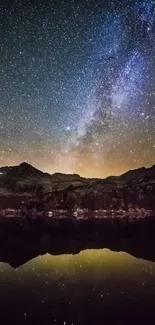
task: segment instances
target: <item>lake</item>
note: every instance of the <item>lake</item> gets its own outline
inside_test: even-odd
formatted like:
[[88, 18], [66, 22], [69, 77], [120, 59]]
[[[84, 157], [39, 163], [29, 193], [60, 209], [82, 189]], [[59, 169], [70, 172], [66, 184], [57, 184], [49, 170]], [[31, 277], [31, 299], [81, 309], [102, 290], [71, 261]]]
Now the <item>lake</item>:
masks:
[[136, 258], [124, 252], [114, 252], [108, 249], [88, 249], [74, 255], [70, 254], [58, 255], [54, 256], [47, 254], [36, 257], [17, 268], [13, 268], [9, 264], [0, 262], [0, 320], [1, 324], [60, 324], [66, 325], [70, 324], [130, 324], [131, 321], [136, 324], [140, 321], [155, 322], [155, 263], [147, 260]]

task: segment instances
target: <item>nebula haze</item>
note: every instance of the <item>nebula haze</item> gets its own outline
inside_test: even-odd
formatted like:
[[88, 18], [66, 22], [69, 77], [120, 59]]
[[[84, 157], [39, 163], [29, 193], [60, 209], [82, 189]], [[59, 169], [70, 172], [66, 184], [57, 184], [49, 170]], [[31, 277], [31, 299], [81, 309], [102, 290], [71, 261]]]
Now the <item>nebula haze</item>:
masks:
[[104, 177], [112, 174], [117, 175], [130, 169], [153, 165], [155, 161], [155, 1], [101, 1], [97, 0], [73, 1], [9, 1], [0, 4], [0, 31], [1, 35], [0, 56], [0, 165], [14, 165], [26, 161], [38, 168], [51, 173], [57, 172], [76, 173], [88, 177]]

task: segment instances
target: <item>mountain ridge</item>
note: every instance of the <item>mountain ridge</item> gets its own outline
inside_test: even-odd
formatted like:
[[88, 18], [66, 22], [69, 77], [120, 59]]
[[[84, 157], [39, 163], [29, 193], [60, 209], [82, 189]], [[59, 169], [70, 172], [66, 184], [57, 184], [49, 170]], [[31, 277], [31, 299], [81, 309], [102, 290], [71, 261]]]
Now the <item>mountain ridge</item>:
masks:
[[142, 172], [146, 172], [152, 169], [153, 169], [155, 173], [155, 165], [153, 165], [149, 167], [142, 167], [129, 170], [119, 175], [110, 175], [106, 177], [100, 177], [102, 178], [94, 177], [83, 177], [76, 173], [66, 173], [56, 172], [52, 174], [43, 171], [33, 166], [25, 161], [24, 161], [18, 165], [5, 166], [1, 166], [0, 168], [0, 172], [3, 171], [7, 170], [9, 171], [21, 168], [27, 170], [29, 169], [34, 170], [38, 173], [44, 175], [52, 176], [56, 177], [57, 176], [59, 177], [63, 175], [63, 176], [70, 177], [70, 175], [83, 179], [89, 179], [94, 180], [98, 179], [107, 180], [109, 179], [122, 177], [124, 178], [128, 175], [132, 173], [136, 174]]
[[31, 202], [30, 207], [35, 206], [38, 209], [62, 209], [71, 210], [76, 207], [78, 208], [94, 210], [101, 209], [112, 209], [116, 210], [120, 208], [127, 209], [130, 207], [136, 208], [155, 209], [155, 165], [147, 168], [144, 167], [128, 171], [120, 176], [110, 176], [104, 179], [92, 178], [84, 178], [77, 174], [68, 174], [58, 173], [50, 174], [42, 172], [29, 164], [25, 162], [17, 166], [0, 167], [0, 205], [3, 207], [19, 207], [22, 201], [26, 202], [29, 206], [29, 200], [34, 202], [34, 205]]

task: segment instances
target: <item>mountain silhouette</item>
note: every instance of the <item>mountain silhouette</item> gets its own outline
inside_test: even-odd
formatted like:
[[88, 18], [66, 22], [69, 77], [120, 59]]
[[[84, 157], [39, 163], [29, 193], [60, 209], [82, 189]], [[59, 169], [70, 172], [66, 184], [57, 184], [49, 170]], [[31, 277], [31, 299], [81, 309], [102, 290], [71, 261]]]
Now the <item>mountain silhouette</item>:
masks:
[[120, 208], [126, 209], [131, 208], [136, 208], [155, 209], [155, 165], [149, 168], [142, 167], [142, 168], [131, 170], [119, 176], [111, 176], [104, 179], [92, 179], [80, 177], [78, 174], [71, 174], [55, 173], [51, 175], [40, 170], [25, 162], [24, 162], [17, 166], [6, 166], [0, 168], [0, 191], [1, 207], [14, 206], [13, 202], [16, 202], [15, 206], [19, 206], [21, 201], [25, 201], [25, 197], [33, 198], [35, 195], [35, 201], [43, 199], [43, 204], [41, 203], [41, 207], [45, 206], [49, 209], [65, 209], [69, 210], [75, 207], [92, 210], [103, 209], [112, 209], [116, 210]]

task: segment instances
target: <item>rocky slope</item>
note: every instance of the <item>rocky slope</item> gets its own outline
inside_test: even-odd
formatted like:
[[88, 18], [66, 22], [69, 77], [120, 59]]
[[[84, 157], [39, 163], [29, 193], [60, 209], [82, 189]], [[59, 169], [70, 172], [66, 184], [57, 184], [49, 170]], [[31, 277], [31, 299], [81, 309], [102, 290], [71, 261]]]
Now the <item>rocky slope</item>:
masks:
[[23, 163], [18, 166], [4, 167], [0, 168], [0, 207], [11, 207], [18, 208], [23, 200], [28, 207], [35, 207], [40, 210], [61, 209], [69, 209], [69, 210], [77, 208], [93, 210], [102, 209], [112, 209], [116, 210], [122, 208], [126, 210], [129, 208], [136, 208], [155, 209], [155, 165], [150, 168], [142, 168], [130, 171], [120, 176], [112, 176], [105, 179], [89, 179], [83, 178], [76, 174], [69, 175], [58, 173], [51, 175], [43, 172], [26, 163]]
[[44, 192], [51, 191], [58, 188], [62, 189], [67, 187], [73, 183], [77, 185], [83, 183], [85, 180], [76, 174], [71, 175], [56, 173], [52, 175], [43, 172], [35, 168], [29, 164], [24, 162], [18, 166], [2, 167], [0, 169], [0, 187], [1, 193], [3, 193], [2, 188], [6, 191], [11, 194], [13, 192], [19, 194], [30, 194], [42, 189]]

